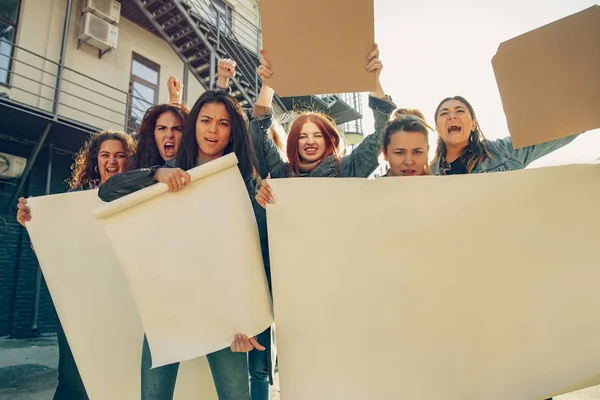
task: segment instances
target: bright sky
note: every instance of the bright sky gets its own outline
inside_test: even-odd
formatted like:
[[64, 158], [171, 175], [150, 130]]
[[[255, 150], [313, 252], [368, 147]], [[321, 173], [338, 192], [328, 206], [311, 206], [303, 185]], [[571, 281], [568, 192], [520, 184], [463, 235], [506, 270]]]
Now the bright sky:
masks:
[[[585, 9], [598, 3], [592, 0], [432, 0], [419, 1], [375, 0], [375, 36], [380, 48], [380, 57], [384, 65], [381, 77], [382, 85], [387, 94], [391, 95], [398, 106], [421, 109], [430, 124], [434, 125], [433, 114], [439, 101], [448, 96], [461, 95], [470, 101], [476, 112], [484, 134], [489, 140], [509, 136], [505, 118], [491, 63], [500, 43], [526, 32]], [[569, 145], [533, 163], [531, 167], [576, 163], [596, 162], [600, 155], [600, 129], [584, 134]], [[367, 134], [373, 132], [373, 118], [367, 103], [367, 95], [363, 94], [364, 129]], [[432, 157], [437, 135], [431, 136]]]

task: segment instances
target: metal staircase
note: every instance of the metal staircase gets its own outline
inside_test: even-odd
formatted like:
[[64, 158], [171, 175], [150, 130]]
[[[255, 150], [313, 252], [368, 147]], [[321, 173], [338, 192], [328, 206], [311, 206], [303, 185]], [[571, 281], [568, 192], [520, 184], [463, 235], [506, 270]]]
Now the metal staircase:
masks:
[[[261, 47], [260, 29], [252, 22], [235, 13], [235, 20], [227, 20], [226, 16], [216, 8], [212, 0], [121, 0], [123, 4], [122, 12], [126, 18], [133, 18], [127, 14], [142, 13], [150, 24], [153, 32], [165, 39], [187, 66], [189, 70], [206, 89], [211, 89], [216, 79], [216, 61], [221, 58], [232, 58], [237, 62], [236, 77], [231, 80], [232, 94], [241, 105], [248, 107], [252, 105], [256, 99], [261, 85], [255, 71], [259, 64], [258, 52]], [[358, 94], [290, 97], [284, 98], [274, 96], [275, 109], [280, 112], [307, 107], [330, 114], [340, 124], [361, 118], [360, 108], [350, 103], [360, 103]], [[137, 6], [137, 10], [132, 10], [128, 3], [132, 2]]]

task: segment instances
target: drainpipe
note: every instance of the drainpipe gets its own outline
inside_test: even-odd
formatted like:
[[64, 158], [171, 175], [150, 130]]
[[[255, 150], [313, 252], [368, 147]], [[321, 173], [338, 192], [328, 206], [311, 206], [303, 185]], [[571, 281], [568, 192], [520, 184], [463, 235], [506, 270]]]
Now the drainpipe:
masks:
[[[36, 282], [34, 296], [34, 307], [33, 312], [32, 331], [37, 331], [38, 327], [39, 307], [42, 275], [40, 267], [38, 263]], [[50, 189], [52, 173], [53, 157], [53, 144], [50, 144], [48, 148], [48, 161], [46, 183], [45, 191], [45, 195], [50, 195]]]
[[57, 115], [60, 98], [60, 95], [62, 83], [62, 76], [64, 68], [64, 60], [67, 38], [68, 40], [68, 34], [70, 22], [70, 17], [72, 6], [72, 0], [67, 0], [67, 4], [65, 13], [65, 17], [63, 26], [62, 39], [59, 59], [55, 92], [54, 96], [53, 111], [53, 115], [55, 120], [57, 119]]
[[216, 52], [213, 50], [211, 50], [210, 57], [210, 64], [209, 69], [210, 67], [209, 75], [210, 79], [209, 86], [209, 90], [213, 90], [215, 85], [215, 81], [216, 61]]
[[188, 102], [188, 92], [189, 72], [190, 64], [187, 62], [184, 63], [183, 80], [183, 86], [182, 101], [187, 104]]

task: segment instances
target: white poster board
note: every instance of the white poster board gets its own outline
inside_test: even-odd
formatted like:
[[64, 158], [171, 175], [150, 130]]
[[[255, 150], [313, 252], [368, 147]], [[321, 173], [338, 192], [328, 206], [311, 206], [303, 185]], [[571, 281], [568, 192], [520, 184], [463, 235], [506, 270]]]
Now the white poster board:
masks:
[[361, 179], [315, 178], [269, 180], [276, 201], [267, 210], [279, 360], [281, 395], [284, 400], [377, 399], [446, 400], [472, 400], [541, 399], [600, 383], [600, 290], [600, 165], [576, 165], [489, 174], [439, 177]]
[[247, 190], [237, 166], [237, 159], [233, 153], [188, 171], [193, 181], [185, 188], [177, 192], [168, 192], [165, 184], [159, 183], [114, 201], [96, 210], [95, 214], [102, 222], [129, 281], [148, 340], [154, 367], [195, 358], [229, 347], [237, 333], [255, 336], [272, 325], [272, 306], [264, 269], [256, 221]]
[[[93, 217], [93, 210], [104, 203], [97, 197], [97, 190], [86, 191], [32, 198], [27, 199], [33, 219], [27, 223], [27, 228], [55, 306], [66, 335], [90, 400], [140, 400], [140, 371], [143, 330], [128, 283], [121, 269], [117, 258], [100, 222]], [[218, 399], [206, 357], [182, 363], [179, 370], [175, 393], [175, 400]]]

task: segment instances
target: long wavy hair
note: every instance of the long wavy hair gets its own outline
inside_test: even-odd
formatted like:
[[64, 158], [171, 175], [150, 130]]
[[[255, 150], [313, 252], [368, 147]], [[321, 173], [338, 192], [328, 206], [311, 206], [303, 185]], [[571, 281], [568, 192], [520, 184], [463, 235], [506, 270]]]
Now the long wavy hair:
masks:
[[318, 162], [317, 165], [329, 156], [333, 156], [338, 165], [338, 174], [339, 172], [339, 160], [343, 155], [342, 136], [336, 128], [334, 120], [326, 114], [310, 111], [312, 112], [301, 112], [298, 116], [292, 123], [290, 127], [287, 142], [288, 176], [296, 175], [300, 175], [300, 168], [301, 162], [299, 152], [299, 138], [304, 124], [311, 122], [317, 125], [324, 138], [326, 147], [324, 154]]
[[[466, 168], [468, 174], [478, 165], [488, 157], [492, 157], [488, 150], [487, 141], [482, 132], [478, 120], [475, 129], [470, 132], [469, 143], [462, 149], [460, 157], [466, 159]], [[456, 100], [462, 102], [467, 108], [471, 115], [472, 120], [477, 120], [475, 112], [471, 104], [462, 96], [454, 96], [443, 99], [438, 105], [435, 111], [434, 117], [434, 121], [437, 121], [438, 112], [444, 103], [451, 100]], [[432, 160], [431, 165], [434, 165], [441, 160], [444, 162], [447, 150], [446, 146], [441, 136], [438, 136], [437, 145], [434, 159]]]
[[102, 179], [97, 169], [98, 163], [98, 155], [103, 142], [109, 140], [118, 140], [123, 144], [128, 161], [135, 154], [136, 148], [134, 139], [129, 135], [125, 133], [116, 131], [105, 131], [93, 133], [76, 155], [74, 164], [71, 166], [72, 172], [72, 176], [66, 181], [71, 189], [82, 188], [89, 185], [90, 181]]
[[155, 139], [154, 133], [157, 121], [160, 116], [166, 112], [170, 112], [177, 116], [184, 123], [190, 112], [189, 108], [184, 104], [170, 104], [162, 104], [151, 107], [147, 110], [138, 129], [137, 130], [135, 136], [138, 140], [136, 153], [130, 163], [130, 169], [135, 169], [146, 168], [155, 165], [163, 165], [165, 161], [160, 154]]
[[214, 103], [223, 104], [228, 112], [231, 125], [231, 140], [225, 148], [223, 154], [235, 153], [238, 160], [238, 167], [243, 178], [246, 179], [250, 176], [255, 176], [257, 163], [254, 149], [249, 135], [248, 120], [244, 111], [237, 101], [231, 96], [223, 91], [217, 90], [212, 90], [204, 92], [193, 106], [188, 117], [185, 121], [181, 140], [176, 159], [178, 167], [184, 170], [188, 170], [196, 166], [196, 161], [198, 154], [198, 144], [196, 134], [196, 124], [202, 107], [206, 104]]

